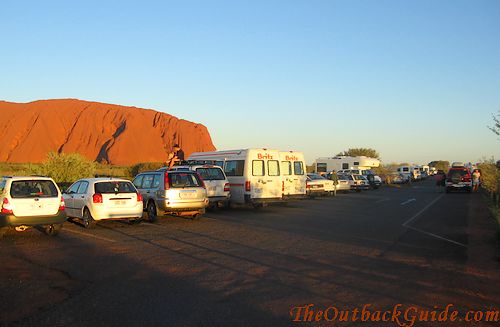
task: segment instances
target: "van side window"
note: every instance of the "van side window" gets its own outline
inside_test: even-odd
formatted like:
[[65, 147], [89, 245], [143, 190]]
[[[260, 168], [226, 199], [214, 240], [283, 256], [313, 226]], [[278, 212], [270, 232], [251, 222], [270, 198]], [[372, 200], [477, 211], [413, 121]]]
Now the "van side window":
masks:
[[279, 162], [280, 161], [274, 160], [268, 160], [268, 175], [271, 176], [278, 176], [280, 175]]
[[224, 172], [226, 173], [226, 176], [243, 176], [245, 160], [227, 160], [225, 164]]
[[359, 166], [359, 162], [354, 162], [354, 166]]
[[264, 161], [262, 160], [253, 160], [252, 163], [252, 175], [255, 176], [263, 176], [265, 175], [264, 166]]
[[136, 187], [137, 188], [141, 188], [142, 182], [144, 175], [140, 175], [138, 176], [134, 179], [133, 183]]
[[303, 161], [295, 161], [294, 164], [294, 174], [297, 175], [304, 175]]
[[292, 166], [290, 161], [282, 161], [281, 164], [281, 169], [283, 173], [284, 176], [287, 176], [292, 175]]
[[347, 163], [342, 163], [342, 169], [348, 169], [349, 168], [349, 164]]
[[214, 165], [218, 166], [222, 168], [224, 164], [224, 162], [222, 161], [214, 161]]

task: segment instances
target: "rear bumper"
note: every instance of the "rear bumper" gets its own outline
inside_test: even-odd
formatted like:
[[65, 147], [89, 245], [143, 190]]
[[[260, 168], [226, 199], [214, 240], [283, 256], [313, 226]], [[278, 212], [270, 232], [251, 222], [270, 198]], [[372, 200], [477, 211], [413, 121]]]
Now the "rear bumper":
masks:
[[279, 197], [275, 198], [251, 198], [250, 195], [246, 194], [245, 197], [245, 203], [250, 204], [254, 204], [271, 203], [282, 202], [283, 200], [283, 199]]
[[213, 197], [208, 197], [209, 202], [212, 203], [216, 203], [221, 202], [228, 201], [230, 200], [230, 196], [211, 196]]
[[283, 198], [284, 200], [303, 199], [307, 197], [307, 194], [303, 193], [305, 194], [291, 194], [283, 195]]
[[67, 220], [67, 216], [65, 211], [59, 211], [57, 215], [37, 216], [20, 216], [0, 214], [0, 227], [12, 227], [25, 225], [28, 226], [49, 225], [54, 224], [59, 224], [63, 223]]
[[204, 210], [207, 206], [209, 202], [207, 197], [207, 199], [202, 201], [182, 202], [166, 201], [168, 200], [161, 201], [160, 205], [156, 206], [164, 213], [181, 212], [185, 211], [189, 211]]
[[351, 189], [354, 190], [368, 190], [370, 189], [370, 185], [351, 185]]
[[104, 208], [106, 207], [100, 208], [91, 208], [91, 213], [94, 220], [106, 220], [134, 218], [135, 219], [141, 218], [143, 214], [143, 205], [140, 201], [137, 206], [128, 208]]

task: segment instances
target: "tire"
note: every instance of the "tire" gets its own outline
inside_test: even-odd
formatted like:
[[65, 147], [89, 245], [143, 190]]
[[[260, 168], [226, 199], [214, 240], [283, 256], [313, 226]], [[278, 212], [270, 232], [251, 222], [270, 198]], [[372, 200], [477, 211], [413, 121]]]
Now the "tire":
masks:
[[153, 201], [149, 201], [147, 207], [148, 222], [154, 223], [156, 222], [158, 217], [157, 215], [157, 211], [156, 206]]
[[45, 226], [44, 231], [46, 235], [51, 236], [57, 236], [61, 230], [63, 226], [63, 224], [53, 224]]
[[93, 218], [88, 208], [86, 208], [84, 209], [83, 218], [83, 224], [86, 229], [94, 229], [96, 226], [96, 222]]

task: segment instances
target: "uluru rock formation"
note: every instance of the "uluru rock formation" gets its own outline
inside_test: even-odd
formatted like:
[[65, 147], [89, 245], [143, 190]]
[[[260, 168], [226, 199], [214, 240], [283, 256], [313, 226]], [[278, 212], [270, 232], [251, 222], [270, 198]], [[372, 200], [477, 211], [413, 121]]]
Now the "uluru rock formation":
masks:
[[177, 118], [171, 115], [153, 110], [72, 99], [57, 99], [55, 100], [43, 100], [26, 103], [15, 103], [0, 101], [0, 138], [2, 142], [0, 149], [0, 162], [38, 163], [45, 161], [48, 152], [80, 153], [89, 159], [119, 165], [129, 165], [140, 162], [160, 162], [165, 161], [167, 151], [172, 149], [173, 144], [179, 143], [187, 156], [193, 151], [211, 151], [215, 149], [206, 126]]

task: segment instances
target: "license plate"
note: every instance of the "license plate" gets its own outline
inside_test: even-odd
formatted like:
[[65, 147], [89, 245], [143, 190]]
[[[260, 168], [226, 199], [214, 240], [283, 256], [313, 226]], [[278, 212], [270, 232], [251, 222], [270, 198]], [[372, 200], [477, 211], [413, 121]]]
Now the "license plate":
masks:
[[191, 198], [195, 198], [196, 196], [196, 192], [189, 192], [185, 191], [180, 193], [180, 198], [187, 199]]
[[320, 186], [318, 185], [312, 185], [311, 188], [320, 188]]
[[209, 187], [208, 190], [210, 192], [216, 192], [216, 187]]
[[42, 209], [43, 207], [43, 205], [41, 204], [34, 204], [31, 206], [33, 210], [35, 210]]
[[127, 204], [126, 203], [126, 201], [122, 200], [118, 200], [120, 201], [115, 201], [115, 205], [119, 206]]

